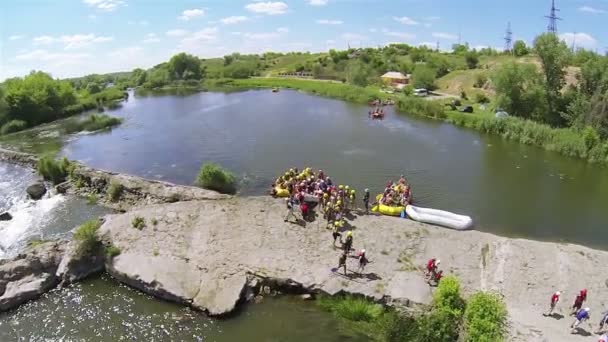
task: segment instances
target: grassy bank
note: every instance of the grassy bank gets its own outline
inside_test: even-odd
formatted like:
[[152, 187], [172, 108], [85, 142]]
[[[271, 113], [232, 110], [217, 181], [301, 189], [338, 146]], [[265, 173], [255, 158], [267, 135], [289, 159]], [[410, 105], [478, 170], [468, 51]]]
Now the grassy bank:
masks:
[[304, 79], [276, 78], [249, 78], [247, 79], [225, 79], [211, 80], [205, 83], [205, 88], [214, 91], [229, 91], [250, 89], [257, 88], [283, 88], [299, 90], [311, 94], [353, 102], [358, 103], [366, 103], [378, 98], [384, 99], [390, 97], [390, 94], [381, 93], [379, 87], [370, 86], [366, 87], [360, 87], [345, 83]]

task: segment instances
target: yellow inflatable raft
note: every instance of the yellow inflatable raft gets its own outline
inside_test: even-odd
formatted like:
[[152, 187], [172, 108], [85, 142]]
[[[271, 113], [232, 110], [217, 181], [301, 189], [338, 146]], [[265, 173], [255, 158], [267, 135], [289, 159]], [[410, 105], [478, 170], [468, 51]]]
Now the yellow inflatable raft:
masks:
[[276, 194], [277, 197], [289, 197], [289, 193], [288, 189], [279, 187], [279, 186], [274, 187]]
[[[405, 210], [405, 206], [390, 206], [382, 204], [378, 204], [372, 207], [372, 212], [378, 212], [384, 215], [391, 216], [400, 216], [403, 211]], [[376, 196], [376, 200], [379, 202], [382, 197], [382, 194], [380, 194]]]

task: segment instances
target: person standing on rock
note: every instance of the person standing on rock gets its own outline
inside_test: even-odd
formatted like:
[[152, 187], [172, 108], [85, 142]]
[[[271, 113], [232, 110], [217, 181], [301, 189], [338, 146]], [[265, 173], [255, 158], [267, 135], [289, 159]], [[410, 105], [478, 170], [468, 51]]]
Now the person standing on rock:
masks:
[[285, 219], [284, 217], [284, 222], [288, 222], [291, 217], [293, 217], [297, 222], [297, 217], [295, 216], [293, 206], [293, 201], [291, 198], [287, 198], [286, 200], [287, 212]]
[[369, 209], [370, 193], [368, 187], [367, 189], [366, 187], [365, 192], [363, 199], [365, 210], [366, 215], [369, 215]]
[[572, 327], [571, 333], [575, 333], [581, 323], [589, 319], [590, 317], [589, 313], [590, 309], [588, 307], [578, 311], [576, 315], [576, 319], [574, 323], [571, 325], [571, 329]]
[[365, 266], [369, 263], [369, 261], [366, 256], [366, 250], [364, 249], [362, 249], [359, 254], [358, 256], [359, 260], [359, 264], [358, 273], [361, 274], [364, 270]]
[[581, 308], [587, 297], [587, 291], [588, 290], [584, 289], [580, 291], [580, 292], [576, 297], [574, 303], [572, 307], [572, 311], [571, 315], [573, 315], [580, 311]]
[[342, 267], [343, 267], [344, 271], [344, 275], [347, 275], [346, 263], [347, 257], [346, 252], [342, 253], [339, 259], [339, 262], [337, 270], [341, 269], [339, 268]]
[[551, 316], [559, 300], [561, 293], [560, 291], [557, 291], [551, 296], [550, 307], [549, 311], [545, 314], [544, 315], [546, 316]]
[[349, 254], [353, 242], [352, 231], [348, 231], [346, 235], [346, 238], [343, 244], [345, 254]]

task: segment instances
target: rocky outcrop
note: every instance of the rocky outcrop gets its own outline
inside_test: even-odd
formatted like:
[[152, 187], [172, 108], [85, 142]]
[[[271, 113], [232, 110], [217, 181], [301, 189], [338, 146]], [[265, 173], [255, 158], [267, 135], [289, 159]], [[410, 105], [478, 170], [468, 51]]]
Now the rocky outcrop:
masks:
[[27, 250], [13, 259], [0, 261], [0, 312], [8, 310], [39, 296], [54, 287], [59, 283], [59, 279], [55, 274], [63, 254], [65, 242], [47, 242]]
[[0, 148], [0, 161], [10, 162], [11, 163], [29, 167], [34, 168], [36, 167], [38, 161], [37, 157], [31, 154], [17, 152]]
[[6, 212], [0, 214], [0, 221], [8, 221], [12, 220], [12, 215], [10, 213]]
[[30, 198], [34, 200], [38, 200], [42, 198], [46, 193], [47, 191], [46, 187], [43, 183], [39, 182], [41, 183], [36, 183], [31, 185], [27, 187], [26, 191]]
[[104, 271], [105, 256], [103, 247], [100, 243], [91, 253], [84, 254], [79, 251], [80, 241], [73, 240], [68, 243], [64, 254], [57, 268], [56, 275], [60, 280], [63, 286], [65, 285], [79, 281], [93, 274]]

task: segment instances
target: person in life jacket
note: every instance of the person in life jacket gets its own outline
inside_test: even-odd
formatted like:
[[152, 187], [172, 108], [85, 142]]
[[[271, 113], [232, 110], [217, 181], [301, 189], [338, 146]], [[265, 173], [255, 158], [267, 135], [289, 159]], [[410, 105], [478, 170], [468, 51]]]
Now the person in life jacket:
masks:
[[579, 310], [576, 315], [576, 319], [571, 326], [572, 330], [571, 332], [573, 333], [577, 330], [581, 323], [589, 319], [590, 317], [589, 312], [590, 310], [587, 306], [586, 308]]
[[427, 261], [425, 276], [430, 276], [437, 271], [438, 266], [440, 263], [441, 262], [440, 259], [433, 258]]
[[358, 273], [361, 274], [364, 270], [365, 266], [369, 263], [369, 261], [366, 256], [366, 251], [367, 250], [363, 249], [358, 253], [359, 264]]
[[370, 214], [369, 213], [369, 209], [370, 195], [369, 188], [368, 190], [366, 187], [365, 192], [363, 199], [365, 210], [366, 215]]
[[581, 308], [584, 302], [586, 301], [587, 297], [587, 291], [588, 290], [584, 289], [580, 291], [580, 292], [576, 297], [572, 307], [572, 311], [571, 315], [573, 315], [577, 313]]
[[336, 241], [339, 237], [340, 240], [341, 245], [342, 243], [342, 236], [339, 230], [340, 230], [340, 227], [334, 223], [329, 225], [332, 229], [333, 245], [335, 248], [336, 242]]
[[599, 326], [597, 332], [599, 334], [603, 332], [604, 330], [604, 326], [608, 325], [608, 311], [606, 311], [602, 313], [602, 317], [599, 323]]
[[443, 275], [443, 271], [442, 270], [438, 270], [440, 271], [433, 272], [427, 282], [429, 285], [434, 286], [432, 285], [436, 286], [439, 285], [441, 278], [442, 280]]
[[346, 238], [343, 245], [344, 249], [344, 253], [349, 254], [353, 242], [352, 231], [348, 231], [346, 235]]
[[308, 203], [304, 202], [301, 202], [300, 207], [303, 219], [306, 220], [308, 219], [309, 211], [309, 207]]
[[546, 316], [551, 316], [560, 298], [561, 293], [560, 291], [556, 291], [551, 297], [550, 302], [550, 307], [549, 311], [545, 314], [544, 315]]
[[339, 271], [340, 267], [343, 267], [344, 271], [344, 275], [348, 274], [347, 273], [346, 264], [347, 257], [346, 253], [342, 253], [339, 259], [338, 269]]
[[297, 222], [297, 217], [295, 216], [293, 208], [293, 202], [291, 198], [287, 198], [286, 201], [287, 213], [284, 219], [284, 222], [288, 222], [291, 217], [293, 217]]

